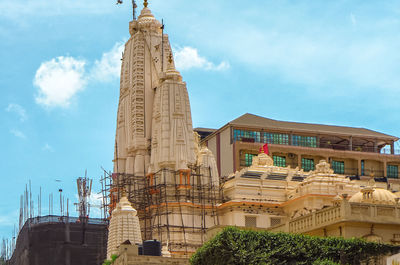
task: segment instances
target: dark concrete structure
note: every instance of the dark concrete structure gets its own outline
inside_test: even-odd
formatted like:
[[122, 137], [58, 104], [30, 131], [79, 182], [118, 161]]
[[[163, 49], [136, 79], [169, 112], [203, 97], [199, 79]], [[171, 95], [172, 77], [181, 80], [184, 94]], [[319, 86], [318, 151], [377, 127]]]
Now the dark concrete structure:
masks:
[[106, 257], [107, 231], [108, 220], [54, 216], [45, 216], [28, 219], [21, 230], [18, 237], [15, 250], [9, 264], [14, 265], [101, 265]]

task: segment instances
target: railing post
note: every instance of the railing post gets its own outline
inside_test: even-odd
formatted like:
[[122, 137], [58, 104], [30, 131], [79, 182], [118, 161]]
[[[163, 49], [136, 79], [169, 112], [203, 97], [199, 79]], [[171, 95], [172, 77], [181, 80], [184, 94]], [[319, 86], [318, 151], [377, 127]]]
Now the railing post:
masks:
[[387, 162], [386, 159], [383, 163], [384, 177], [387, 177]]
[[394, 141], [392, 141], [390, 145], [391, 147], [391, 154], [394, 155], [395, 153], [394, 145]]
[[352, 149], [353, 145], [353, 138], [354, 137], [350, 136], [349, 143], [349, 150], [352, 151], [353, 147]]
[[347, 194], [343, 194], [342, 196], [343, 198], [342, 202], [340, 208], [341, 206], [341, 213], [342, 219], [348, 219], [350, 217], [351, 213], [351, 206], [348, 200], [347, 199], [348, 195]]

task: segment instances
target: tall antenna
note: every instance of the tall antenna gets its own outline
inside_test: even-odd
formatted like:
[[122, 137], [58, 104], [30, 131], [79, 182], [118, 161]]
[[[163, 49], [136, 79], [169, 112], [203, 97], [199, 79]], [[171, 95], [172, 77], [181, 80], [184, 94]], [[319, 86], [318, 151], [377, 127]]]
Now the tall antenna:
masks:
[[85, 177], [83, 178], [78, 178], [77, 180], [77, 184], [79, 199], [79, 203], [75, 205], [79, 206], [79, 210], [80, 218], [87, 218], [89, 214], [90, 206], [88, 202], [88, 198], [89, 198], [91, 194], [92, 184], [92, 180], [87, 178], [87, 174], [85, 170]]

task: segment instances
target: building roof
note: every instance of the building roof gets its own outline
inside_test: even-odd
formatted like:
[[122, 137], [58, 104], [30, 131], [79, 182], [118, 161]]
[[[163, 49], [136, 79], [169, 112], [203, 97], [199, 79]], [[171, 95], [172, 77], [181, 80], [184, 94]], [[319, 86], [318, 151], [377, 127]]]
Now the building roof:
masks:
[[372, 197], [365, 197], [363, 192], [361, 191], [353, 195], [349, 201], [352, 202], [363, 203], [384, 204], [396, 204], [396, 200], [397, 196], [388, 190], [377, 188], [378, 189], [373, 189], [371, 196]]
[[198, 127], [193, 129], [195, 131], [207, 132], [211, 133], [217, 131], [217, 129], [207, 128]]
[[318, 124], [304, 123], [281, 121], [271, 119], [263, 117], [248, 113], [245, 114], [230, 122], [227, 125], [241, 126], [246, 127], [259, 127], [265, 129], [275, 129], [287, 131], [300, 132], [308, 132], [324, 134], [338, 134], [352, 136], [367, 137], [378, 138], [382, 139], [382, 138], [396, 141], [400, 138], [371, 130], [363, 128], [350, 127]]

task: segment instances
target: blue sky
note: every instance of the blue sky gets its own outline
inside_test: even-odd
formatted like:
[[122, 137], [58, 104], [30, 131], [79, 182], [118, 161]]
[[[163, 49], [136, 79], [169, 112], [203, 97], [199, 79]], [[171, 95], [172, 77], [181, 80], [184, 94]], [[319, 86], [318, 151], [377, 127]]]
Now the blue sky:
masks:
[[[175, 52], [177, 66], [188, 85], [194, 126], [216, 128], [247, 112], [281, 120], [365, 127], [400, 137], [399, 102], [400, 62], [400, 3], [396, 1], [274, 1], [253, 1], [221, 0], [217, 1], [151, 0], [149, 6], [158, 19], [164, 18], [166, 29]], [[76, 202], [76, 178], [84, 175], [86, 168], [89, 176], [95, 179], [94, 191], [99, 191], [98, 179], [102, 174], [101, 166], [112, 171], [116, 112], [119, 88], [119, 66], [123, 42], [129, 37], [128, 23], [131, 18], [130, 1], [116, 7], [114, 0], [88, 0], [84, 1], [56, 0], [15, 0], [0, 2], [0, 147], [1, 174], [0, 197], [0, 237], [10, 237], [14, 223], [18, 224], [19, 198], [27, 182], [31, 179], [35, 204], [40, 185], [43, 190], [42, 212], [47, 214], [47, 195], [52, 192], [57, 199], [58, 188], [63, 188], [65, 196]]]

